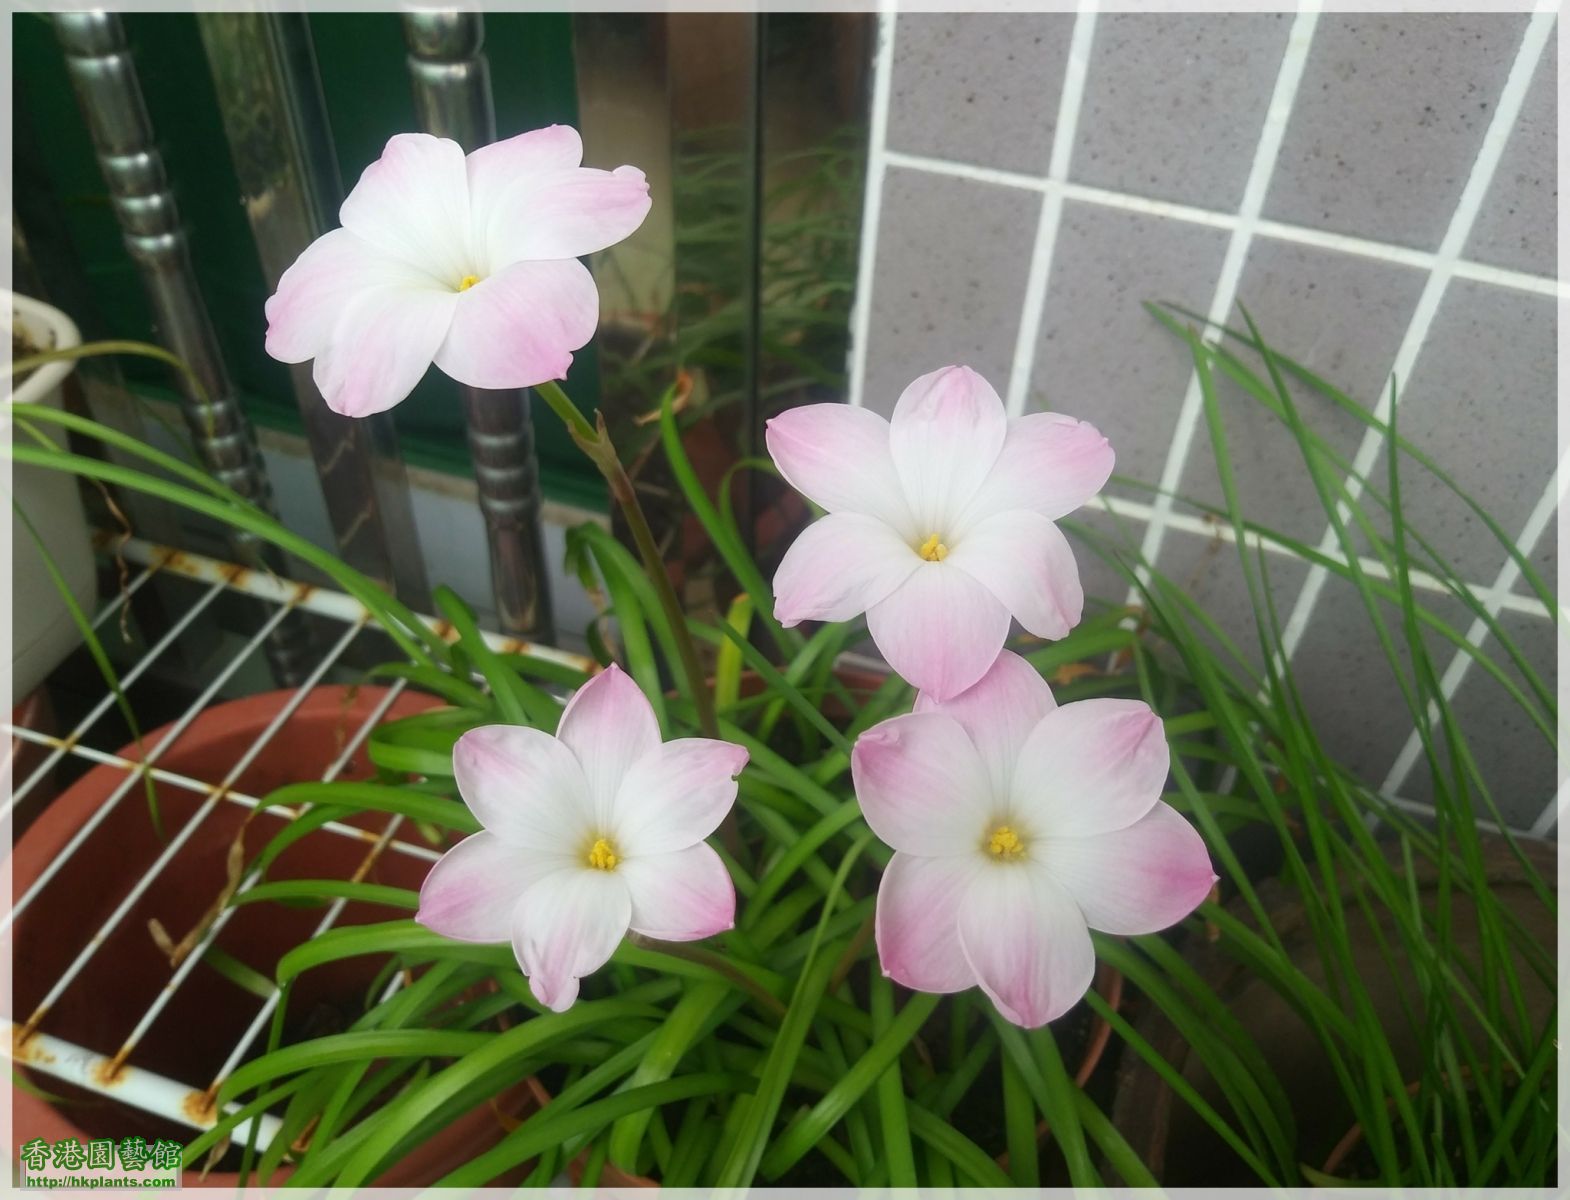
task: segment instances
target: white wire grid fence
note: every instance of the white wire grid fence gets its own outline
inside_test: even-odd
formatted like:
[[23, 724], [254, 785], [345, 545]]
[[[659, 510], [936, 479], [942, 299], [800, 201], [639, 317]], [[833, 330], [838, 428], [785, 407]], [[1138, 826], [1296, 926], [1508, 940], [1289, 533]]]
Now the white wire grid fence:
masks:
[[[190, 1020], [172, 1010], [208, 957], [226, 928], [244, 908], [233, 902], [259, 884], [262, 872], [254, 865], [205, 913], [175, 953], [157, 943], [143, 923], [149, 892], [188, 868], [193, 838], [227, 844], [231, 829], [215, 830], [226, 811], [268, 816], [273, 832], [305, 811], [266, 803], [238, 786], [261, 756], [299, 754], [289, 735], [290, 723], [322, 685], [342, 676], [357, 683], [362, 673], [345, 665], [357, 642], [375, 636], [370, 613], [356, 600], [342, 593], [134, 539], [118, 547], [119, 556], [139, 569], [95, 617], [94, 629], [111, 630], [140, 591], [157, 575], [189, 579], [191, 602], [134, 663], [119, 673], [122, 690], [135, 705], [136, 687], [226, 594], [243, 594], [263, 602], [265, 617], [237, 649], [227, 652], [195, 699], [134, 757], [93, 745], [95, 731], [116, 700], [109, 692], [62, 737], [7, 720], [13, 751], [5, 770], [13, 771], [19, 742], [47, 752], [17, 779], [0, 815], [5, 826], [67, 759], [124, 775], [58, 851], [21, 887], [0, 923], [4, 954], [22, 972], [17, 933], [40, 912], [49, 912], [48, 934], [64, 963], [49, 979], [13, 977], [13, 994], [39, 997], [7, 1014], [7, 1046], [14, 1064], [179, 1125], [202, 1130], [216, 1122], [218, 1088], [249, 1055], [259, 1050], [283, 994], [271, 981], [272, 963], [250, 963], [253, 989], [244, 995], [254, 1010], [228, 1046], [215, 1045], [198, 1078], [172, 1078], [138, 1062], [138, 1052], [159, 1024]], [[277, 695], [276, 708], [216, 779], [195, 777], [161, 765], [177, 758], [185, 735], [257, 658], [270, 632], [294, 613], [313, 613], [329, 630], [326, 648], [300, 685]], [[347, 880], [359, 882], [386, 858], [413, 860], [399, 878], [415, 885], [440, 851], [406, 834], [405, 818], [395, 815], [365, 826], [329, 819], [299, 840], [334, 839], [358, 849], [331, 857]], [[318, 778], [331, 782], [352, 773], [372, 732], [408, 695], [405, 680], [395, 679], [350, 708], [334, 699], [340, 746]], [[152, 822], [136, 800], [148, 781], [155, 787], [166, 839], [144, 870], [120, 873], [124, 893], [105, 897], [115, 880], [96, 869], [124, 835], [125, 819]], [[107, 962], [128, 956], [157, 962], [158, 985], [149, 997], [126, 1003], [134, 987], [104, 995]], [[95, 1025], [117, 1022], [113, 1041], [88, 1046], [52, 1030], [52, 1018], [73, 1001], [93, 1010]], [[486, 640], [499, 652], [521, 652], [582, 671], [592, 664], [578, 655], [489, 633]], [[54, 918], [65, 893], [94, 895], [90, 910], [108, 913], [92, 927], [73, 928]], [[333, 900], [301, 942], [319, 937], [344, 920], [348, 900]], [[258, 1146], [265, 1146], [279, 1123], [264, 1114], [256, 1127]], [[231, 1134], [241, 1144], [251, 1136], [248, 1121]], [[245, 1014], [230, 1003], [224, 1015], [231, 1024]], [[450, 635], [446, 622], [425, 618], [441, 636]], [[160, 1030], [183, 1038], [188, 1029]]]
[[[1011, 416], [1025, 411], [1047, 303], [1061, 214], [1065, 200], [1227, 231], [1229, 240], [1206, 316], [1214, 323], [1229, 319], [1251, 245], [1260, 238], [1387, 262], [1425, 272], [1425, 284], [1386, 376], [1403, 383], [1411, 378], [1449, 284], [1458, 279], [1564, 300], [1570, 289], [1557, 279], [1468, 260], [1462, 256], [1541, 60], [1552, 52], [1559, 0], [1541, 0], [1533, 9], [1472, 166], [1438, 248], [1433, 252], [1264, 218], [1261, 214], [1321, 14], [1318, 2], [1297, 5], [1237, 211], [1219, 211], [1073, 182], [1070, 173], [1098, 17], [1096, 0], [1082, 0], [1075, 13], [1046, 174], [1033, 175], [892, 149], [888, 133], [899, 19], [898, 4], [886, 0], [880, 11], [870, 119], [867, 176], [850, 368], [849, 401], [864, 405], [884, 183], [890, 166], [1036, 193], [1042, 196], [1005, 400]], [[1168, 530], [1227, 537], [1231, 534], [1173, 508], [1203, 410], [1199, 378], [1189, 377], [1154, 500], [1148, 505], [1103, 495], [1095, 503], [1104, 510], [1145, 524], [1140, 553], [1147, 564], [1157, 565]], [[1537, 599], [1515, 594], [1520, 569], [1508, 555], [1492, 580], [1470, 584], [1492, 616], [1511, 611], [1554, 619]], [[1296, 653], [1329, 576], [1326, 567], [1312, 565], [1291, 607], [1282, 634], [1287, 657]], [[1516, 539], [1516, 548], [1529, 556], [1544, 536], [1557, 508], [1566, 471], [1563, 461], [1544, 483], [1540, 497]], [[1370, 427], [1356, 450], [1346, 484], [1350, 497], [1358, 496], [1383, 451], [1383, 436]], [[1383, 780], [1381, 791], [1397, 802], [1421, 754], [1415, 725]], [[1458, 649], [1441, 676], [1442, 694], [1452, 699], [1468, 673], [1472, 658]], [[1556, 795], [1523, 833], [1544, 838], [1555, 826], [1560, 798]], [[1328, 523], [1316, 549], [1331, 560], [1340, 558], [1334, 526]], [[1484, 622], [1476, 619], [1467, 630], [1468, 642], [1479, 647], [1488, 633]], [[1391, 394], [1386, 390], [1372, 412], [1382, 423], [1390, 420]], [[1381, 564], [1362, 559], [1365, 570], [1382, 577]], [[1434, 579], [1414, 579], [1416, 585], [1443, 591]], [[1222, 335], [1213, 327], [1203, 335], [1211, 343]]]

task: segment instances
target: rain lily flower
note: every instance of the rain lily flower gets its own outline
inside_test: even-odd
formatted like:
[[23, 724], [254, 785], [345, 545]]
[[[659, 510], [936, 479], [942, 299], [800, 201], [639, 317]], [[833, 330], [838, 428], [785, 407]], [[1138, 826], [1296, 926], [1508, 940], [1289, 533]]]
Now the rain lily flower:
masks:
[[612, 245], [637, 230], [651, 206], [644, 173], [628, 165], [609, 171], [581, 167], [582, 141], [574, 129], [559, 125], [525, 133], [465, 154], [456, 142], [420, 133], [395, 135], [340, 206], [341, 227], [318, 238], [283, 275], [266, 305], [268, 354], [289, 364], [314, 359], [313, 379], [331, 409], [356, 418], [385, 410], [404, 400], [432, 363], [460, 383], [486, 389], [519, 388], [565, 377], [573, 352], [588, 341], [596, 329], [600, 306], [595, 282], [577, 258]]
[[1054, 413], [1036, 413], [1009, 420], [995, 390], [969, 367], [953, 366], [920, 377], [901, 394], [890, 421], [865, 408], [829, 403], [793, 408], [767, 422], [768, 452], [788, 482], [829, 513], [806, 529], [787, 552], [774, 579], [775, 615], [787, 627], [805, 620], [845, 620], [865, 612], [871, 637], [896, 673], [939, 699], [955, 696], [976, 682], [998, 657], [1013, 618], [1037, 637], [1062, 638], [1079, 620], [1084, 599], [1072, 550], [1054, 521], [1081, 506], [1105, 484], [1115, 458], [1106, 440], [1091, 425]]
[[883, 722], [860, 736], [851, 755], [855, 791], [868, 824], [895, 852], [881, 881], [876, 908], [876, 940], [884, 974], [913, 989], [944, 994], [979, 984], [1007, 1020], [1026, 1027], [1040, 1026], [1072, 1008], [1093, 982], [1094, 956], [1089, 929], [1128, 935], [1158, 931], [1184, 918], [1206, 897], [1216, 879], [1205, 845], [1188, 821], [1160, 800], [1170, 757], [1160, 718], [1143, 702], [1093, 698], [1057, 707], [1046, 682], [1026, 661], [1006, 651], [976, 685], [948, 702], [919, 695], [915, 712]]
[[614, 665], [582, 686], [564, 711], [556, 737], [529, 727], [494, 725], [466, 731], [453, 750], [458, 790], [484, 828], [451, 849], [435, 864], [422, 887], [416, 920], [441, 935], [468, 942], [510, 942], [535, 997], [554, 1012], [569, 1009], [579, 993], [579, 979], [604, 965], [628, 931], [664, 941], [694, 941], [733, 927], [736, 899], [729, 873], [715, 851], [704, 842], [732, 806], [748, 752], [728, 742], [690, 737], [662, 744], [653, 708], [631, 678]]

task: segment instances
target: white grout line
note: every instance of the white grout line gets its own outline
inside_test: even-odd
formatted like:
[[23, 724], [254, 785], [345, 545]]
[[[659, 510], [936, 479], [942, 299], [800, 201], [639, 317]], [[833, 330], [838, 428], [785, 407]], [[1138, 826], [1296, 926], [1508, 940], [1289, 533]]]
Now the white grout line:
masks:
[[[1063, 205], [1062, 189], [1044, 187], [1006, 396], [1006, 410], [1011, 417], [1024, 413], [1040, 335], [1044, 308]], [[1080, 0], [1069, 46], [1045, 183], [1067, 181], [1085, 88], [1096, 21], [1095, 0]]]
[[[1238, 211], [1208, 313], [1212, 326], [1203, 333], [1205, 343], [1215, 343], [1222, 335], [1219, 326], [1230, 314], [1294, 104], [1318, 19], [1316, 0], [1304, 0], [1293, 22]], [[1172, 504], [1188, 460], [1203, 405], [1200, 377], [1197, 369], [1191, 372], [1159, 483], [1161, 494], [1156, 497], [1141, 549], [1141, 571], [1147, 575], [1158, 559]], [[1138, 588], [1130, 588], [1129, 601], [1137, 599]]]
[[[1004, 187], [1046, 193], [1059, 193], [1067, 200], [1232, 232], [1239, 225], [1239, 215], [1077, 183], [1054, 181], [1010, 171], [888, 149], [883, 157], [885, 165]], [[1427, 271], [1435, 267], [1437, 253], [1260, 217], [1254, 224], [1255, 237], [1332, 251]], [[1465, 260], [1454, 263], [1453, 271], [1456, 277], [1550, 297], [1570, 298], [1570, 285], [1552, 278]]]
[[[1563, 496], [1564, 483], [1570, 479], [1570, 462], [1562, 461], [1553, 474], [1515, 544], [1521, 555], [1531, 554]], [[1394, 794], [1404, 785], [1422, 750], [1421, 735], [1415, 726], [1391, 768], [1380, 790], [1387, 794]], [[1484, 594], [1484, 607], [1490, 617], [1497, 617], [1522, 572], [1514, 557], [1507, 557], [1492, 587]], [[1458, 649], [1441, 677], [1440, 694], [1446, 702], [1453, 698], [1473, 663], [1472, 655]], [[1466, 634], [1466, 640], [1471, 646], [1480, 648], [1487, 635], [1487, 626], [1481, 618], [1474, 618]], [[1427, 719], [1431, 725], [1439, 719], [1438, 704], [1430, 701]], [[1547, 809], [1553, 810], [1551, 798]]]
[[865, 386], [878, 238], [885, 179], [888, 161], [887, 136], [894, 58], [897, 10], [893, 0], [885, 0], [876, 25], [878, 41], [874, 61], [874, 71], [856, 289], [851, 323], [852, 329], [847, 400], [853, 406], [865, 405]]
[[[1466, 584], [1474, 593], [1490, 604], [1497, 604], [1497, 611], [1506, 610], [1541, 619], [1549, 619], [1551, 614], [1545, 605], [1535, 597], [1516, 594], [1496, 581], [1494, 585]], [[1168, 529], [1233, 544], [1237, 541], [1235, 530], [1227, 521], [1213, 521], [1179, 512], [1170, 512], [1166, 520]], [[1149, 522], [1154, 512], [1153, 506], [1103, 493], [1087, 501], [1086, 508], [1096, 508], [1124, 518]], [[1258, 549], [1300, 562], [1306, 561], [1289, 547], [1252, 531], [1245, 531], [1245, 540], [1249, 549]], [[1443, 581], [1427, 572], [1414, 569], [1409, 574], [1414, 589], [1450, 596], [1453, 592]], [[1371, 579], [1389, 581], [1394, 578], [1384, 563], [1376, 559], [1360, 556], [1357, 561], [1364, 574]], [[1347, 559], [1336, 549], [1332, 549], [1326, 556], [1339, 564], [1346, 565]]]
[[[1538, 11], [1532, 16], [1478, 152], [1390, 372], [1398, 389], [1406, 387], [1480, 210], [1521, 109], [1535, 69], [1552, 34], [1555, 17], [1552, 11]], [[1287, 659], [1295, 652], [1328, 576], [1322, 567], [1314, 567], [1306, 579], [1283, 631], [1282, 650]], [[1378, 458], [1384, 439], [1377, 428], [1368, 428], [1355, 456], [1347, 483], [1347, 496], [1337, 504], [1338, 519], [1344, 523]], [[1391, 420], [1392, 391], [1385, 387], [1372, 414], [1382, 423]], [[1321, 540], [1321, 551], [1336, 544], [1336, 531], [1331, 523]]]
[[[1385, 794], [1381, 797], [1386, 803], [1420, 818], [1437, 819], [1437, 811], [1431, 804], [1398, 796]], [[1533, 830], [1524, 830], [1511, 827], [1503, 827], [1486, 817], [1478, 815], [1474, 822], [1479, 829], [1496, 834], [1508, 833], [1514, 837], [1523, 839], [1542, 840], [1544, 835]], [[1371, 811], [1365, 814], [1364, 824], [1371, 829], [1377, 829], [1382, 823], [1377, 813]]]
[[1555, 795], [1548, 803], [1528, 833], [1528, 836], [1540, 839], [1545, 839], [1564, 813], [1567, 801], [1570, 800], [1570, 778], [1562, 781]]

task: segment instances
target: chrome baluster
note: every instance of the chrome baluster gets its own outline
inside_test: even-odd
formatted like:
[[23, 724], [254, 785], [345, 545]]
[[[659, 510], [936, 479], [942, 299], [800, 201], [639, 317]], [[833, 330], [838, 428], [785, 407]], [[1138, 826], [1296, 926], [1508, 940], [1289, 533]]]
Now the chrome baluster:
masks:
[[[481, 507], [487, 529], [497, 621], [503, 630], [548, 641], [554, 634], [541, 537], [539, 476], [527, 392], [460, 388]], [[487, 60], [483, 50], [483, 19], [478, 13], [441, 10], [404, 13], [403, 23], [416, 110], [425, 130], [458, 142], [467, 151], [494, 140], [496, 134]]]
[[[336, 225], [342, 189], [307, 19], [303, 13], [229, 11], [197, 13], [244, 206], [270, 288], [313, 239]], [[429, 590], [410, 505], [407, 480], [390, 414], [353, 419], [329, 410], [313, 382], [310, 363], [290, 367], [296, 399], [341, 557], [350, 565], [388, 586], [406, 603], [422, 609], [430, 606]]]
[[[188, 365], [195, 380], [178, 373], [185, 420], [204, 466], [216, 479], [264, 509], [272, 511], [272, 496], [252, 430], [240, 409], [192, 268], [188, 243], [153, 132], [122, 23], [115, 13], [95, 11], [58, 14], [52, 19], [72, 84], [87, 123], [127, 248], [142, 277], [161, 342]], [[310, 654], [306, 627], [293, 620], [282, 623], [268, 642], [268, 656], [276, 677], [284, 683], [300, 678]], [[284, 571], [282, 555], [252, 534], [235, 531], [229, 536], [237, 562]]]

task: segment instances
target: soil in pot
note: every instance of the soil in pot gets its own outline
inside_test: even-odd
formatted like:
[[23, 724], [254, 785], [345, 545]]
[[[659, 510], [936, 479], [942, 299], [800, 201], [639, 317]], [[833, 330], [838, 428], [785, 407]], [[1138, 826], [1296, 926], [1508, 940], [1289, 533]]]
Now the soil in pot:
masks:
[[[1298, 1160], [1318, 1169], [1340, 1153], [1339, 1172], [1349, 1175], [1357, 1161], [1341, 1146], [1355, 1120], [1316, 1038], [1275, 989], [1215, 947], [1193, 938], [1182, 947], [1188, 962], [1243, 1026], [1286, 1089], [1298, 1125]], [[1120, 1063], [1117, 1096], [1112, 1113], [1115, 1124], [1162, 1183], [1174, 1187], [1258, 1186], [1258, 1180], [1229, 1147], [1137, 1055], [1125, 1050]], [[1387, 1031], [1403, 1078], [1415, 1079], [1425, 1069], [1398, 990], [1373, 930], [1354, 901], [1347, 899], [1348, 925], [1356, 969], [1368, 984], [1376, 1010]], [[1554, 919], [1536, 897], [1504, 840], [1484, 835], [1483, 844], [1491, 891], [1520, 919], [1527, 934], [1549, 949], [1557, 945]], [[1272, 880], [1257, 890], [1279, 935], [1303, 973], [1322, 986], [1324, 975], [1300, 899], [1281, 883]], [[1201, 1062], [1160, 1010], [1150, 1005], [1135, 1027], [1219, 1112], [1228, 1113], [1228, 1105]], [[1475, 908], [1457, 893], [1452, 910], [1453, 936], [1460, 953], [1476, 963], [1479, 947]], [[1556, 1002], [1551, 989], [1517, 958], [1527, 1009], [1534, 1022], [1544, 1021]], [[1551, 887], [1556, 876], [1553, 846], [1522, 841], [1522, 852]], [[1435, 884], [1432, 865], [1421, 859], [1416, 886], [1420, 898], [1432, 898]], [[1231, 905], [1238, 919], [1253, 924], [1242, 904]]]
[[[243, 826], [247, 857], [285, 826], [288, 818], [258, 810], [223, 800], [202, 823], [37, 1026], [41, 1031], [102, 1053], [116, 1051], [171, 977], [171, 962], [148, 931], [155, 919], [176, 943], [200, 925], [228, 881], [230, 850]], [[151, 823], [144, 794], [137, 784], [14, 923], [14, 1020], [22, 1023], [166, 847]], [[141, 1068], [201, 1088], [211, 1081], [259, 1010], [262, 1000], [204, 962], [198, 964], [113, 1078], [121, 1083]], [[321, 687], [312, 692], [233, 787], [258, 798], [283, 785], [319, 779], [386, 694], [382, 688]], [[53, 1106], [26, 1088], [13, 1086], [15, 1132], [22, 1138], [162, 1137], [185, 1144], [195, 1136], [191, 1128], [36, 1072], [25, 1072], [28, 1084], [63, 1101]], [[159, 760], [164, 770], [213, 783], [222, 780], [294, 693], [273, 692], [209, 708]], [[14, 897], [23, 894], [126, 778], [123, 770], [102, 765], [62, 792], [18, 842], [12, 855]], [[360, 1011], [382, 960], [354, 957], [304, 973], [291, 992], [284, 1041], [336, 1032]], [[221, 951], [270, 979], [281, 954], [312, 937], [325, 909], [268, 904], [239, 907], [215, 942]], [[367, 831], [363, 839], [319, 830], [295, 842], [273, 865], [268, 878], [351, 878], [389, 819], [380, 813], [351, 821]], [[429, 1183], [503, 1134], [503, 1121], [487, 1104], [457, 1122], [380, 1182], [410, 1187]], [[425, 859], [388, 851], [371, 862], [364, 879], [417, 890], [430, 866]], [[155, 790], [166, 834], [182, 830], [208, 796], [162, 783]], [[346, 906], [338, 925], [400, 919], [406, 912], [357, 903]], [[406, 691], [392, 704], [384, 719], [410, 716], [442, 702]], [[362, 747], [338, 778], [353, 780], [373, 774]], [[538, 1101], [526, 1088], [504, 1098], [524, 1116]], [[233, 1186], [236, 1177], [214, 1172], [205, 1182]], [[155, 746], [165, 731], [157, 729], [143, 740]], [[140, 757], [133, 745], [122, 756]]]

